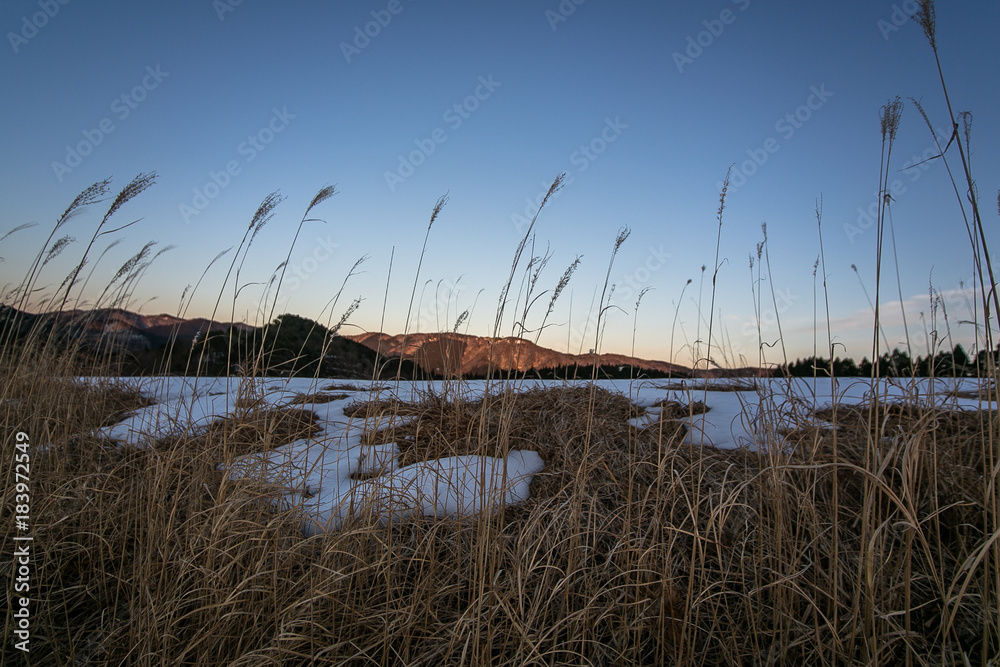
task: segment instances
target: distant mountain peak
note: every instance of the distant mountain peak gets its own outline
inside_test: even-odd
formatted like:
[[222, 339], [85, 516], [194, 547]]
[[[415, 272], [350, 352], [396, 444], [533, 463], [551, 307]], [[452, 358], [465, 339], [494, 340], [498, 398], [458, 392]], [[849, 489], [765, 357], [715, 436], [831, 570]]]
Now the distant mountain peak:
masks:
[[414, 362], [426, 372], [447, 377], [480, 377], [496, 372], [521, 372], [544, 371], [562, 368], [595, 366], [629, 369], [638, 373], [687, 377], [695, 374], [687, 367], [662, 361], [642, 359], [631, 356], [611, 353], [593, 354], [574, 354], [561, 352], [540, 346], [529, 340], [512, 336], [495, 338], [448, 332], [391, 335], [378, 332], [344, 336], [356, 341], [385, 356], [400, 357]]

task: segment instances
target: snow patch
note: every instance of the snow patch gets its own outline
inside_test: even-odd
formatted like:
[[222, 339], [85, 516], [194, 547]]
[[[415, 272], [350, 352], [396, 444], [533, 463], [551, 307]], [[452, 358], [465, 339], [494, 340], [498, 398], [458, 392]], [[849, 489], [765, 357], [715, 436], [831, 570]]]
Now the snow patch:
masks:
[[252, 397], [258, 408], [298, 407], [317, 414], [319, 434], [274, 449], [241, 456], [223, 466], [229, 479], [256, 479], [280, 491], [284, 502], [304, 508], [306, 516], [305, 534], [338, 529], [346, 518], [373, 511], [384, 521], [397, 517], [422, 515], [444, 517], [470, 516], [527, 500], [532, 477], [545, 467], [537, 452], [516, 450], [504, 458], [473, 456], [448, 457], [402, 467], [397, 465], [402, 451], [397, 443], [361, 445], [362, 434], [411, 423], [414, 418], [386, 414], [364, 420], [345, 417], [344, 408], [354, 400], [375, 398], [386, 392], [401, 401], [419, 400], [419, 388], [409, 383], [390, 388], [373, 384], [360, 390], [338, 391], [346, 397], [327, 402], [302, 402], [301, 396], [323, 396], [314, 381], [271, 379], [240, 380], [233, 378], [170, 378], [144, 378], [137, 388], [154, 401], [117, 424], [98, 430], [101, 436], [121, 444], [146, 447], [161, 438], [179, 434], [196, 435], [205, 431], [212, 422], [232, 416], [241, 398]]
[[[326, 390], [329, 380], [266, 378], [167, 378], [136, 379], [136, 388], [155, 403], [97, 433], [115, 442], [143, 447], [171, 434], [203, 432], [212, 422], [232, 415], [241, 397], [258, 399], [258, 408], [296, 407], [313, 411], [318, 417], [319, 434], [272, 450], [239, 457], [225, 466], [228, 477], [259, 479], [282, 490], [286, 501], [306, 511], [306, 533], [338, 529], [346, 518], [370, 511], [383, 521], [410, 516], [460, 517], [490, 511], [527, 500], [532, 477], [545, 468], [541, 457], [534, 451], [516, 450], [503, 457], [455, 456], [399, 467], [399, 444], [361, 445], [362, 434], [413, 420], [388, 414], [366, 421], [345, 416], [344, 407], [357, 400], [394, 399], [407, 403], [446, 389], [441, 383], [403, 383], [393, 384], [354, 382], [358, 389]], [[876, 391], [883, 401], [915, 397], [926, 404], [960, 409], [989, 407], [974, 399], [955, 398], [956, 390], [975, 388], [977, 380], [882, 380], [875, 384], [863, 378], [831, 379], [794, 378], [757, 381], [756, 390], [706, 391], [702, 384], [618, 380], [596, 382], [599, 387], [624, 395], [645, 413], [628, 422], [639, 430], [657, 424], [661, 418], [659, 402], [668, 399], [685, 404], [704, 400], [709, 412], [686, 417], [686, 444], [755, 448], [766, 443], [780, 443], [783, 431], [814, 417], [814, 412], [836, 404], [854, 405], [868, 401]], [[463, 399], [474, 400], [507, 384], [495, 382], [466, 382], [461, 385]], [[588, 384], [556, 381], [526, 380], [513, 384], [517, 390]], [[321, 396], [325, 393], [347, 394], [342, 398], [323, 403], [300, 403], [302, 396]]]

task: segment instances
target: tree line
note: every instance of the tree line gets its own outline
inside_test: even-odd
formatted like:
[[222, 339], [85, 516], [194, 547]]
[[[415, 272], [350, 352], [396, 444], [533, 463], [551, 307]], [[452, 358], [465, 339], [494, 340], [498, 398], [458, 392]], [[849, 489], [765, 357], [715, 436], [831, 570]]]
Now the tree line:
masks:
[[943, 350], [933, 355], [922, 356], [912, 359], [907, 351], [896, 348], [890, 353], [884, 353], [874, 363], [865, 356], [859, 364], [854, 359], [835, 357], [832, 362], [827, 358], [811, 356], [778, 367], [780, 374], [795, 377], [827, 376], [831, 374], [838, 377], [870, 377], [874, 374], [880, 377], [980, 377], [986, 376], [990, 357], [995, 366], [1000, 358], [1000, 346], [993, 351], [982, 350], [972, 359], [960, 343], [948, 352]]

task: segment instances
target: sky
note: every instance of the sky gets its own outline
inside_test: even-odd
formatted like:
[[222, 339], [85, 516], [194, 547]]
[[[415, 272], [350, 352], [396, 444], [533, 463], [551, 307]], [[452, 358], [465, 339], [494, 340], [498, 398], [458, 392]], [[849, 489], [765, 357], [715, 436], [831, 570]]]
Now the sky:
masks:
[[[948, 169], [962, 175], [955, 144], [937, 161], [934, 137], [910, 98], [920, 99], [931, 125], [947, 140], [950, 122], [932, 52], [912, 14], [914, 0], [826, 2], [734, 0], [659, 2], [374, 0], [370, 2], [203, 0], [182, 3], [62, 0], [8, 0], [0, 5], [0, 79], [5, 93], [0, 102], [0, 236], [29, 223], [0, 242], [0, 284], [7, 304], [67, 206], [86, 187], [110, 176], [114, 195], [139, 173], [156, 172], [156, 183], [120, 209], [104, 229], [138, 223], [98, 238], [87, 255], [87, 291], [73, 290], [71, 303], [93, 306], [117, 271], [150, 240], [154, 257], [125, 303], [133, 311], [259, 322], [286, 311], [334, 325], [361, 298], [340, 333], [452, 330], [490, 336], [519, 243], [551, 182], [565, 172], [565, 183], [539, 214], [509, 295], [499, 333], [519, 332], [557, 350], [618, 352], [685, 363], [708, 357], [722, 366], [781, 362], [828, 349], [859, 360], [872, 352], [877, 249], [875, 221], [865, 213], [878, 202], [882, 106], [901, 95], [905, 107], [889, 166], [895, 246], [884, 243], [879, 301], [884, 331], [880, 347], [906, 347], [907, 333], [915, 355], [959, 342], [974, 349], [976, 299], [971, 245]], [[999, 3], [979, 0], [938, 6], [936, 40], [954, 110], [973, 112], [971, 160], [989, 240], [996, 247], [1000, 140]], [[31, 303], [44, 304], [81, 260], [109, 204], [105, 201], [68, 221], [54, 236], [74, 239], [44, 267]], [[243, 256], [238, 282], [226, 273], [260, 203], [275, 190], [284, 198]], [[526, 261], [547, 256], [523, 319]], [[579, 266], [547, 315], [550, 300], [564, 271], [579, 257]], [[326, 185], [337, 189], [300, 224], [314, 195]], [[720, 228], [720, 185], [731, 167]], [[431, 212], [442, 195], [448, 199], [428, 233]], [[766, 222], [767, 254], [756, 259]], [[621, 229], [630, 235], [613, 253]]]

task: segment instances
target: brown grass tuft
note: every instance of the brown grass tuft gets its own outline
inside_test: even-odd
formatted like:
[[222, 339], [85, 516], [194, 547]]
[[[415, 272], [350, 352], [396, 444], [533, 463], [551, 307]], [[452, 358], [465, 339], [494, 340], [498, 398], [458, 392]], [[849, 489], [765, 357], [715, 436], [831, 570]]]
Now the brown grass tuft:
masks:
[[337, 401], [348, 397], [348, 394], [341, 393], [337, 394], [321, 393], [315, 393], [311, 394], [297, 394], [289, 403], [294, 405], [317, 404], [322, 404]]
[[215, 421], [209, 427], [205, 435], [199, 441], [226, 443], [229, 456], [238, 456], [250, 453], [270, 450], [320, 433], [317, 416], [313, 411], [299, 408], [282, 407], [237, 411], [236, 415]]

